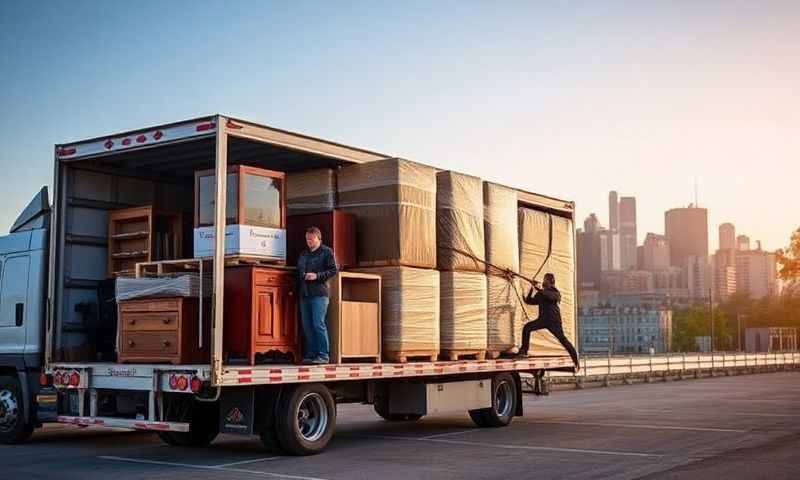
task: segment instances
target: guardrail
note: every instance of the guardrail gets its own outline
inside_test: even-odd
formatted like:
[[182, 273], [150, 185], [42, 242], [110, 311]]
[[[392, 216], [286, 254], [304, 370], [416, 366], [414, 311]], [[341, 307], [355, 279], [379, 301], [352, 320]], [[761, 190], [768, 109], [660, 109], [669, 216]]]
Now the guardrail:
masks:
[[[580, 358], [581, 370], [577, 375], [567, 372], [552, 371], [546, 373], [547, 384], [574, 384], [576, 388], [580, 388], [586, 383], [600, 382], [606, 387], [616, 380], [626, 384], [638, 380], [648, 382], [659, 380], [665, 381], [675, 377], [679, 379], [694, 377], [754, 373], [800, 368], [800, 352], [772, 353], [738, 353], [721, 352], [717, 353], [675, 353], [652, 355], [609, 356], [605, 357], [585, 356]], [[526, 378], [526, 383], [533, 388], [533, 379]]]

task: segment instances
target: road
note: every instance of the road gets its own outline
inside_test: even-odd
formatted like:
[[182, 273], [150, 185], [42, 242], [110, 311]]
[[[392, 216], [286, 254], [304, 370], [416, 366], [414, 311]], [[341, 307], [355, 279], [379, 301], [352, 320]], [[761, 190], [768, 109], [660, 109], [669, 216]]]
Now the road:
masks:
[[553, 392], [549, 397], [525, 396], [526, 415], [502, 429], [476, 429], [466, 415], [428, 417], [414, 424], [386, 423], [376, 416], [368, 405], [341, 405], [337, 435], [327, 451], [314, 457], [284, 457], [264, 450], [256, 439], [221, 435], [210, 448], [194, 449], [163, 446], [154, 434], [77, 428], [58, 425], [36, 434], [27, 445], [0, 447], [1, 478], [106, 480], [149, 479], [331, 479], [438, 479], [615, 478], [622, 479], [767, 478], [771, 480], [800, 478], [800, 371], [713, 378], [627, 386]]

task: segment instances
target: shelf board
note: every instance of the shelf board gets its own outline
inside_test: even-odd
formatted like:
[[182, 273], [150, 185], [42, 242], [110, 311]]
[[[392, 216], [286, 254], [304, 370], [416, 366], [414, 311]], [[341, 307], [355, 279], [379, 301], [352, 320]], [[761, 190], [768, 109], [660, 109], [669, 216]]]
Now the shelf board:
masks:
[[146, 238], [150, 235], [148, 231], [139, 231], [135, 232], [123, 233], [113, 235], [110, 237], [114, 240], [122, 240], [137, 239]]
[[148, 250], [141, 251], [121, 252], [114, 253], [111, 255], [113, 259], [118, 259], [135, 258], [146, 257], [148, 254]]

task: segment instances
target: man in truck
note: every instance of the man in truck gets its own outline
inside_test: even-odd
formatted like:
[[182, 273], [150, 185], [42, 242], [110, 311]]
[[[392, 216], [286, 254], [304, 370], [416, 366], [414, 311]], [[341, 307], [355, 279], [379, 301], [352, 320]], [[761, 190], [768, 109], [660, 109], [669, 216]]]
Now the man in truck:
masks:
[[337, 273], [337, 267], [333, 250], [327, 246], [322, 244], [322, 233], [318, 227], [309, 227], [306, 232], [305, 236], [307, 247], [300, 255], [297, 264], [297, 273], [299, 285], [300, 303], [300, 309], [304, 342], [303, 349], [303, 364], [325, 364], [329, 362], [329, 340], [327, 330], [326, 319], [329, 302], [329, 294], [327, 281]]
[[[522, 345], [517, 356], [528, 357], [531, 334], [537, 330], [546, 329], [554, 335], [568, 352], [574, 362], [576, 370], [579, 369], [579, 362], [576, 350], [563, 331], [562, 321], [559, 304], [561, 300], [561, 294], [555, 286], [555, 275], [551, 273], [545, 273], [542, 284], [534, 280], [532, 286], [524, 300], [526, 304], [539, 306], [539, 318], [525, 324], [522, 334]], [[534, 288], [537, 292], [533, 294]]]

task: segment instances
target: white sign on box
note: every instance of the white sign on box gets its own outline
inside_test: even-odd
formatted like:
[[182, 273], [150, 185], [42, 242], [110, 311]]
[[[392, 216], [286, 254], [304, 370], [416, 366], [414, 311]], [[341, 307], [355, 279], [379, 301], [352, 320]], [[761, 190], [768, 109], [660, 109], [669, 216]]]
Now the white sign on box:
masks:
[[[270, 228], [235, 224], [236, 225], [226, 225], [225, 255], [238, 255], [264, 257], [279, 260], [286, 260], [286, 233], [285, 229]], [[205, 258], [213, 256], [214, 248], [215, 226], [194, 228], [194, 258]]]

